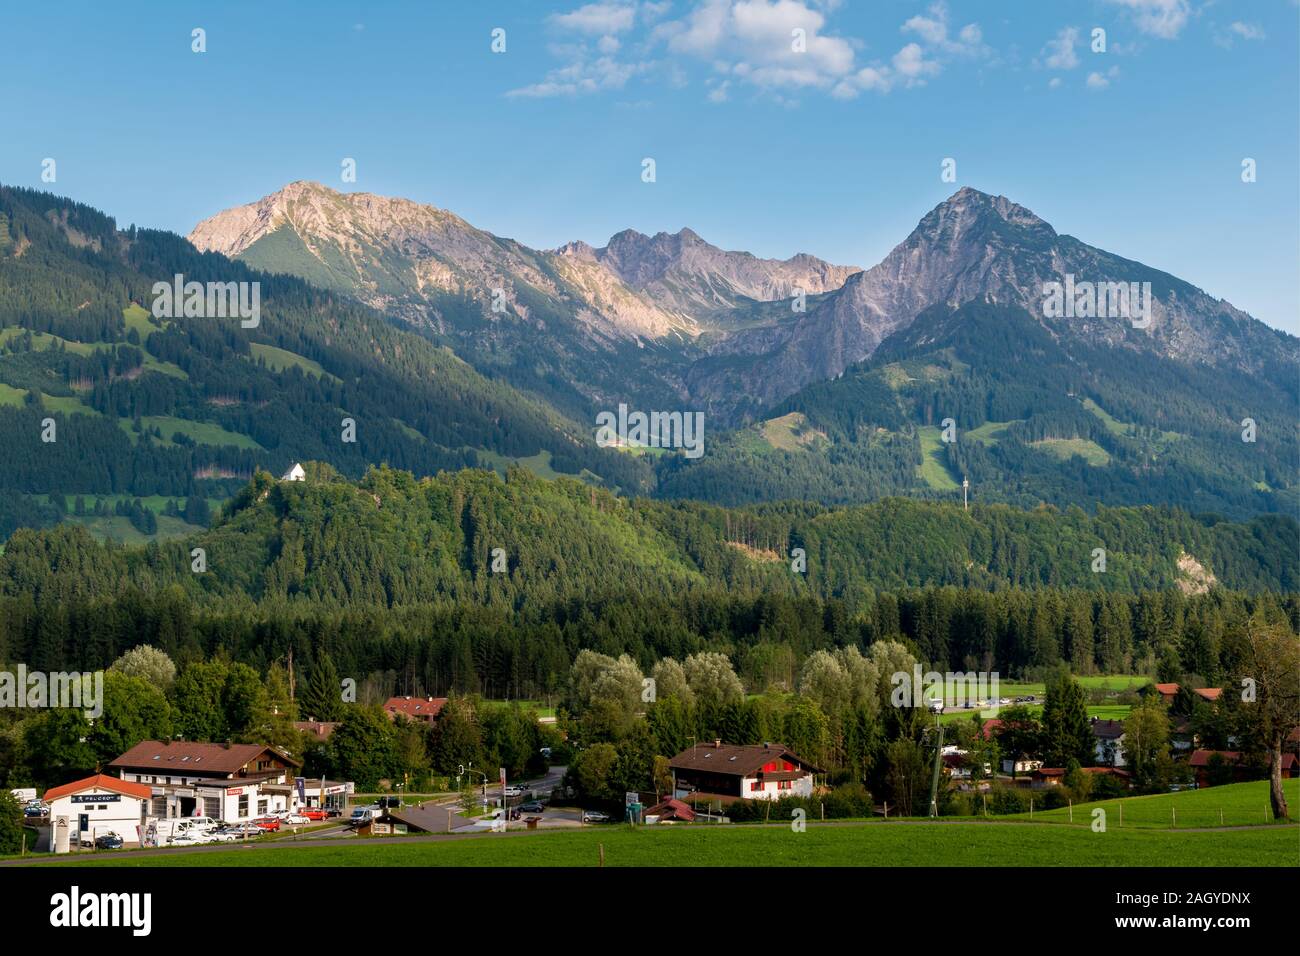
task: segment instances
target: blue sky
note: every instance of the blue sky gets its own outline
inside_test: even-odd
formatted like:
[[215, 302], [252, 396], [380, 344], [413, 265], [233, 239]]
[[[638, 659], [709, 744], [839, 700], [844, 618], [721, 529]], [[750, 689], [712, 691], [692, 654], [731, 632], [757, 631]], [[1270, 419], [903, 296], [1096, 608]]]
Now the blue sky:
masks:
[[[131, 222], [186, 232], [200, 219], [300, 179], [414, 199], [450, 209], [480, 227], [543, 248], [579, 238], [598, 245], [625, 227], [651, 233], [688, 226], [716, 245], [779, 258], [806, 251], [838, 263], [871, 266], [907, 235], [921, 216], [962, 184], [1009, 196], [1068, 234], [1179, 276], [1281, 328], [1300, 333], [1300, 7], [1292, 0], [1113, 0], [977, 2], [973, 0], [600, 0], [596, 2], [172, 3], [23, 4], [5, 10], [5, 67], [0, 76], [0, 182], [53, 189]], [[344, 157], [357, 160], [356, 184], [339, 181]], [[41, 162], [57, 162], [57, 182], [41, 184]], [[956, 159], [956, 183], [941, 181], [943, 159]], [[642, 183], [642, 159], [656, 160], [656, 182]], [[206, 53], [190, 50], [195, 27], [206, 30]], [[1241, 163], [1256, 160], [1257, 182], [1242, 183]], [[505, 53], [491, 52], [493, 29], [505, 29]], [[1092, 52], [1094, 28], [1106, 30], [1106, 52]]]

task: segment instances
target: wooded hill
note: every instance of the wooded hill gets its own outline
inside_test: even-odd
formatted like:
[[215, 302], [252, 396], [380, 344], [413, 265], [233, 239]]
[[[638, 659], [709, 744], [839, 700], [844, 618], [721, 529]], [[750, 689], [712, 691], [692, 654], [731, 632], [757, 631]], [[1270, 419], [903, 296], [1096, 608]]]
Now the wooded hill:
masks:
[[[1023, 510], [994, 504], [971, 507], [898, 499], [840, 508], [793, 502], [735, 509], [619, 497], [572, 480], [547, 481], [516, 467], [505, 476], [472, 469], [423, 479], [389, 468], [371, 468], [359, 482], [350, 482], [326, 465], [312, 465], [308, 482], [283, 482], [261, 472], [225, 507], [211, 529], [186, 539], [135, 549], [113, 549], [95, 543], [78, 528], [15, 532], [0, 560], [0, 590], [36, 599], [108, 595], [128, 581], [146, 592], [175, 586], [200, 603], [235, 598], [387, 607], [459, 600], [515, 608], [525, 603], [597, 594], [651, 594], [724, 588], [855, 601], [863, 589], [942, 585], [988, 589], [1054, 587], [1120, 591], [1182, 587], [1192, 593], [1216, 584], [1234, 590], [1291, 592], [1297, 589], [1296, 523], [1287, 516], [1260, 516], [1245, 524], [1197, 518], [1171, 509]], [[193, 548], [204, 549], [207, 572], [191, 572]], [[805, 553], [806, 574], [792, 570], [797, 548]], [[1105, 550], [1105, 571], [1099, 568], [1097, 548]]]

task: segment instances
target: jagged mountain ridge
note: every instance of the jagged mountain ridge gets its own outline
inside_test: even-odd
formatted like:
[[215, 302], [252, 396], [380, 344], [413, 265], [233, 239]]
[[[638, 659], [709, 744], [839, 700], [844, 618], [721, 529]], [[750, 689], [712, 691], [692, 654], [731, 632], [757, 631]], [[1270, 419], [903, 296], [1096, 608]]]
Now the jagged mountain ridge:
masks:
[[780, 261], [719, 249], [688, 230], [651, 237], [625, 230], [600, 249], [574, 242], [555, 250], [536, 250], [480, 230], [451, 213], [432, 206], [365, 193], [340, 193], [316, 183], [296, 182], [253, 203], [221, 212], [197, 225], [188, 238], [201, 250], [220, 252], [267, 271], [291, 273], [325, 288], [344, 292], [441, 336], [482, 370], [539, 392], [572, 413], [586, 412], [621, 401], [678, 404], [689, 399], [682, 372], [701, 353], [700, 338], [737, 324], [760, 325], [788, 319], [789, 310], [754, 311], [764, 303], [786, 298], [800, 288], [813, 297], [839, 287], [858, 267], [832, 265], [807, 254]]
[[[1043, 323], [1057, 338], [1142, 350], [1184, 362], [1226, 366], [1245, 371], [1281, 371], [1281, 364], [1297, 355], [1295, 339], [1270, 328], [1229, 304], [1175, 277], [1093, 247], [1061, 233], [1028, 210], [1004, 198], [964, 187], [921, 219], [915, 230], [876, 266], [847, 278], [843, 286], [787, 326], [738, 333], [714, 346], [712, 359], [697, 363], [690, 376], [690, 389], [695, 394], [713, 394], [744, 387], [771, 405], [809, 383], [836, 377], [851, 365], [869, 358], [888, 336], [906, 327], [927, 308], [981, 302], [1022, 308]], [[1149, 328], [1135, 329], [1125, 317], [1047, 319], [1043, 314], [1043, 283], [1062, 280], [1066, 273], [1088, 282], [1150, 282], [1153, 299]], [[736, 356], [750, 357], [738, 365]]]
[[[315, 183], [294, 183], [270, 197], [216, 215], [195, 227], [190, 241], [272, 271], [285, 271], [350, 294], [435, 331], [483, 370], [540, 393], [577, 416], [626, 400], [644, 407], [685, 406], [703, 409], [720, 424], [749, 420], [808, 385], [840, 375], [929, 308], [983, 302], [1025, 309], [1061, 340], [1145, 351], [1177, 361], [1277, 376], [1296, 355], [1295, 341], [1180, 279], [1061, 234], [1030, 210], [1008, 199], [965, 187], [927, 213], [908, 237], [871, 269], [834, 265], [807, 254], [776, 261], [715, 248], [689, 229], [650, 236], [626, 229], [598, 248], [581, 241], [543, 252], [477, 229], [451, 213], [407, 200], [337, 192]], [[1150, 282], [1153, 299], [1149, 328], [1136, 329], [1123, 317], [1048, 319], [1042, 313], [1043, 284], [1068, 274], [1093, 282]], [[788, 307], [798, 289], [809, 297], [803, 313]], [[499, 289], [505, 312], [491, 310], [493, 289]]]

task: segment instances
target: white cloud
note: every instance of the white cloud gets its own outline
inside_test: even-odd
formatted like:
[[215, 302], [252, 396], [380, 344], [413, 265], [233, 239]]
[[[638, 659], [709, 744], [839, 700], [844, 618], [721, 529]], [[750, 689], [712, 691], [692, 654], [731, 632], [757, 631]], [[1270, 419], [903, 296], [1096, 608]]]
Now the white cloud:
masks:
[[[946, 4], [941, 0], [902, 24], [901, 31], [918, 39], [904, 44], [888, 61], [858, 62], [860, 41], [835, 34], [828, 26], [828, 15], [839, 7], [842, 0], [698, 0], [676, 17], [669, 13], [670, 3], [657, 0], [600, 0], [548, 18], [553, 29], [564, 35], [549, 49], [568, 63], [548, 73], [542, 82], [509, 92], [513, 96], [573, 95], [619, 88], [634, 76], [654, 70], [672, 82], [684, 82], [683, 64], [695, 60], [730, 80], [709, 86], [708, 98], [714, 102], [726, 101], [737, 84], [748, 84], [785, 103], [793, 103], [778, 91], [821, 90], [840, 98], [850, 98], [864, 91], [887, 92], [894, 88], [920, 85], [939, 74], [944, 54], [982, 56], [990, 52], [978, 23], [969, 23], [953, 32]], [[635, 62], [620, 62], [624, 54]]]
[[1119, 67], [1112, 67], [1103, 74], [1095, 71], [1089, 74], [1086, 80], [1086, 85], [1088, 89], [1100, 91], [1109, 87], [1112, 79], [1117, 78], [1120, 72]]
[[592, 93], [604, 90], [621, 89], [632, 77], [646, 72], [653, 68], [654, 63], [621, 63], [609, 57], [601, 57], [591, 61], [579, 61], [549, 72], [542, 82], [509, 91], [506, 95], [514, 97], [541, 98]]
[[1261, 40], [1265, 39], [1265, 33], [1262, 28], [1257, 25], [1244, 23], [1240, 21], [1236, 21], [1231, 24], [1229, 29], [1235, 34], [1247, 40]]
[[929, 7], [926, 15], [915, 15], [904, 22], [900, 31], [914, 33], [928, 45], [944, 52], [968, 55], [986, 55], [990, 50], [983, 44], [982, 31], [977, 23], [970, 23], [961, 28], [955, 40], [949, 37], [949, 12], [945, 2], [940, 0]]
[[1053, 77], [1049, 82], [1049, 88], [1055, 89], [1059, 87], [1062, 83], [1061, 77]]
[[937, 62], [925, 60], [925, 55], [919, 44], [911, 43], [899, 50], [893, 58], [892, 63], [895, 70], [899, 76], [903, 77], [908, 86], [923, 83], [926, 76], [936, 75], [939, 71]]
[[1065, 27], [1058, 32], [1055, 38], [1049, 41], [1043, 49], [1044, 63], [1048, 69], [1065, 70], [1073, 69], [1079, 65], [1079, 59], [1074, 47], [1078, 40], [1079, 30], [1075, 27]]
[[588, 4], [568, 13], [551, 15], [550, 21], [559, 27], [591, 35], [605, 35], [623, 32], [631, 29], [635, 18], [636, 8], [635, 4], [612, 2], [612, 0]]
[[1191, 14], [1189, 0], [1107, 0], [1113, 4], [1118, 5], [1128, 10], [1140, 32], [1163, 39], [1173, 39], [1177, 37], [1187, 22]]

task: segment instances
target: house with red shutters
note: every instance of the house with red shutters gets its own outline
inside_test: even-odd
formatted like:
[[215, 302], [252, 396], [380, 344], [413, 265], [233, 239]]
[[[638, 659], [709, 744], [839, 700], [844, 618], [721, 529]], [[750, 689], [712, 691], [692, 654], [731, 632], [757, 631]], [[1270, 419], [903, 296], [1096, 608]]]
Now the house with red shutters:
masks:
[[673, 757], [669, 764], [673, 777], [673, 797], [678, 800], [701, 799], [728, 801], [743, 799], [779, 799], [786, 796], [811, 796], [813, 791], [813, 775], [822, 771], [780, 744], [768, 742], [760, 745], [729, 745], [717, 740], [697, 744]]

